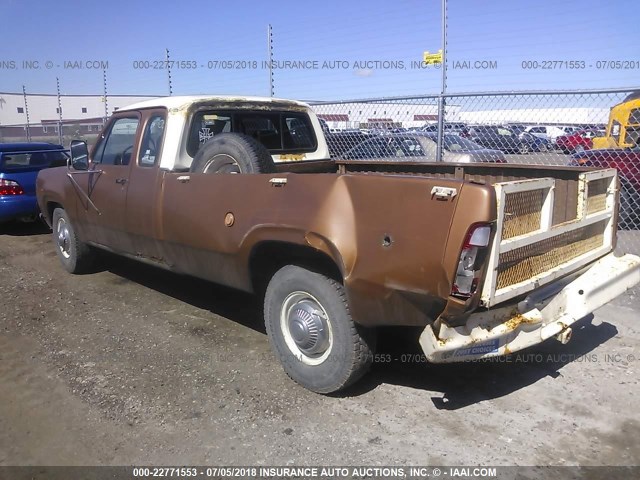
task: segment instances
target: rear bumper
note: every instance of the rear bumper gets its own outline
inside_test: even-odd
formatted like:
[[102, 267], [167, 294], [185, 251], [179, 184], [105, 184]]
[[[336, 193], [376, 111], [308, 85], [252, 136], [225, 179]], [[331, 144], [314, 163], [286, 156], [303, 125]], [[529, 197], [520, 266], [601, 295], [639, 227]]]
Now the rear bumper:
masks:
[[520, 303], [473, 314], [465, 325], [460, 327], [449, 327], [442, 324], [436, 333], [431, 325], [425, 329], [420, 338], [420, 344], [428, 360], [435, 363], [459, 362], [505, 355], [540, 343], [553, 336], [565, 344], [571, 336], [571, 325], [640, 282], [640, 257], [628, 254], [618, 258], [611, 253], [597, 261], [582, 272], [552, 283], [533, 293]]
[[18, 195], [14, 196], [0, 196], [0, 221], [6, 221], [21, 217], [33, 215], [37, 214], [39, 211], [37, 201], [35, 195]]

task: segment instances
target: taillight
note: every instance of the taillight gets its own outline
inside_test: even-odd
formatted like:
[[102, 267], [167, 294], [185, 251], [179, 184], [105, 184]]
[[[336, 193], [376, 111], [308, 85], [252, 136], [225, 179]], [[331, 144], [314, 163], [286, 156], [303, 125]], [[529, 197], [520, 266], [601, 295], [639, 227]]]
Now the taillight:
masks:
[[24, 190], [17, 182], [10, 180], [0, 179], [0, 196], [16, 195], [20, 195], [24, 194]]
[[462, 247], [456, 274], [451, 293], [454, 296], [462, 298], [469, 298], [476, 292], [480, 278], [480, 274], [487, 252], [491, 236], [491, 226], [486, 224], [476, 224], [471, 226], [466, 236]]

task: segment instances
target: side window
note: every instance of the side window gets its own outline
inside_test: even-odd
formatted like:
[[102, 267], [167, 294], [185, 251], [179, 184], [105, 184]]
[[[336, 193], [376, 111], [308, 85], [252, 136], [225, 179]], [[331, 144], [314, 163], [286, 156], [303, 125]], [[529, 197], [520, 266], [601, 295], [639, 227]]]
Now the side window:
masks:
[[611, 137], [615, 139], [616, 143], [619, 143], [620, 137], [621, 124], [617, 121], [614, 120], [612, 123], [611, 133]]
[[315, 138], [309, 118], [307, 115], [302, 115], [284, 114], [283, 122], [284, 126], [283, 137], [283, 149], [314, 149], [316, 146]]
[[628, 144], [636, 148], [640, 147], [640, 126], [630, 126], [626, 128], [625, 140], [625, 144]]
[[150, 167], [156, 164], [161, 151], [165, 127], [165, 116], [162, 114], [158, 114], [150, 117], [146, 124], [142, 139], [138, 162], [140, 166], [146, 167]]
[[93, 159], [94, 163], [99, 163], [105, 165], [128, 165], [134, 145], [137, 130], [139, 122], [138, 118], [120, 118], [113, 122], [108, 133], [99, 145]]

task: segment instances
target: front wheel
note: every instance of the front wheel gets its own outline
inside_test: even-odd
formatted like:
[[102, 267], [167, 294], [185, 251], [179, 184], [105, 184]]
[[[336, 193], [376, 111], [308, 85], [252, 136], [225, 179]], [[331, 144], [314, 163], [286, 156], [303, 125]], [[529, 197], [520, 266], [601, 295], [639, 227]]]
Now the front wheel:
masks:
[[74, 274], [85, 273], [90, 270], [95, 258], [95, 253], [90, 246], [79, 240], [65, 210], [61, 208], [56, 208], [53, 213], [52, 230], [53, 228], [53, 239], [57, 255], [64, 268], [69, 272]]
[[370, 366], [373, 352], [373, 332], [357, 325], [352, 320], [343, 285], [327, 276], [298, 267], [289, 265], [279, 270], [270, 281], [265, 296], [265, 319], [266, 329], [273, 349], [288, 376], [307, 389], [319, 393], [331, 393], [351, 385], [364, 375]]

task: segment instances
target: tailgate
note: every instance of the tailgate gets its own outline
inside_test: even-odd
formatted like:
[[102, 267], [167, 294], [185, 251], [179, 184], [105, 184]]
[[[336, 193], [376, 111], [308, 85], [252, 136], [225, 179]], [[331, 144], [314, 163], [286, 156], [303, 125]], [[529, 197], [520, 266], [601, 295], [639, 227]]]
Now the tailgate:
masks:
[[497, 228], [488, 263], [487, 273], [481, 296], [481, 304], [487, 308], [533, 290], [556, 279], [573, 272], [601, 257], [613, 249], [615, 230], [616, 197], [618, 181], [615, 169], [582, 172], [579, 176], [577, 209], [574, 219], [553, 225], [555, 179], [551, 178], [541, 178], [498, 183], [494, 184], [497, 201]]

